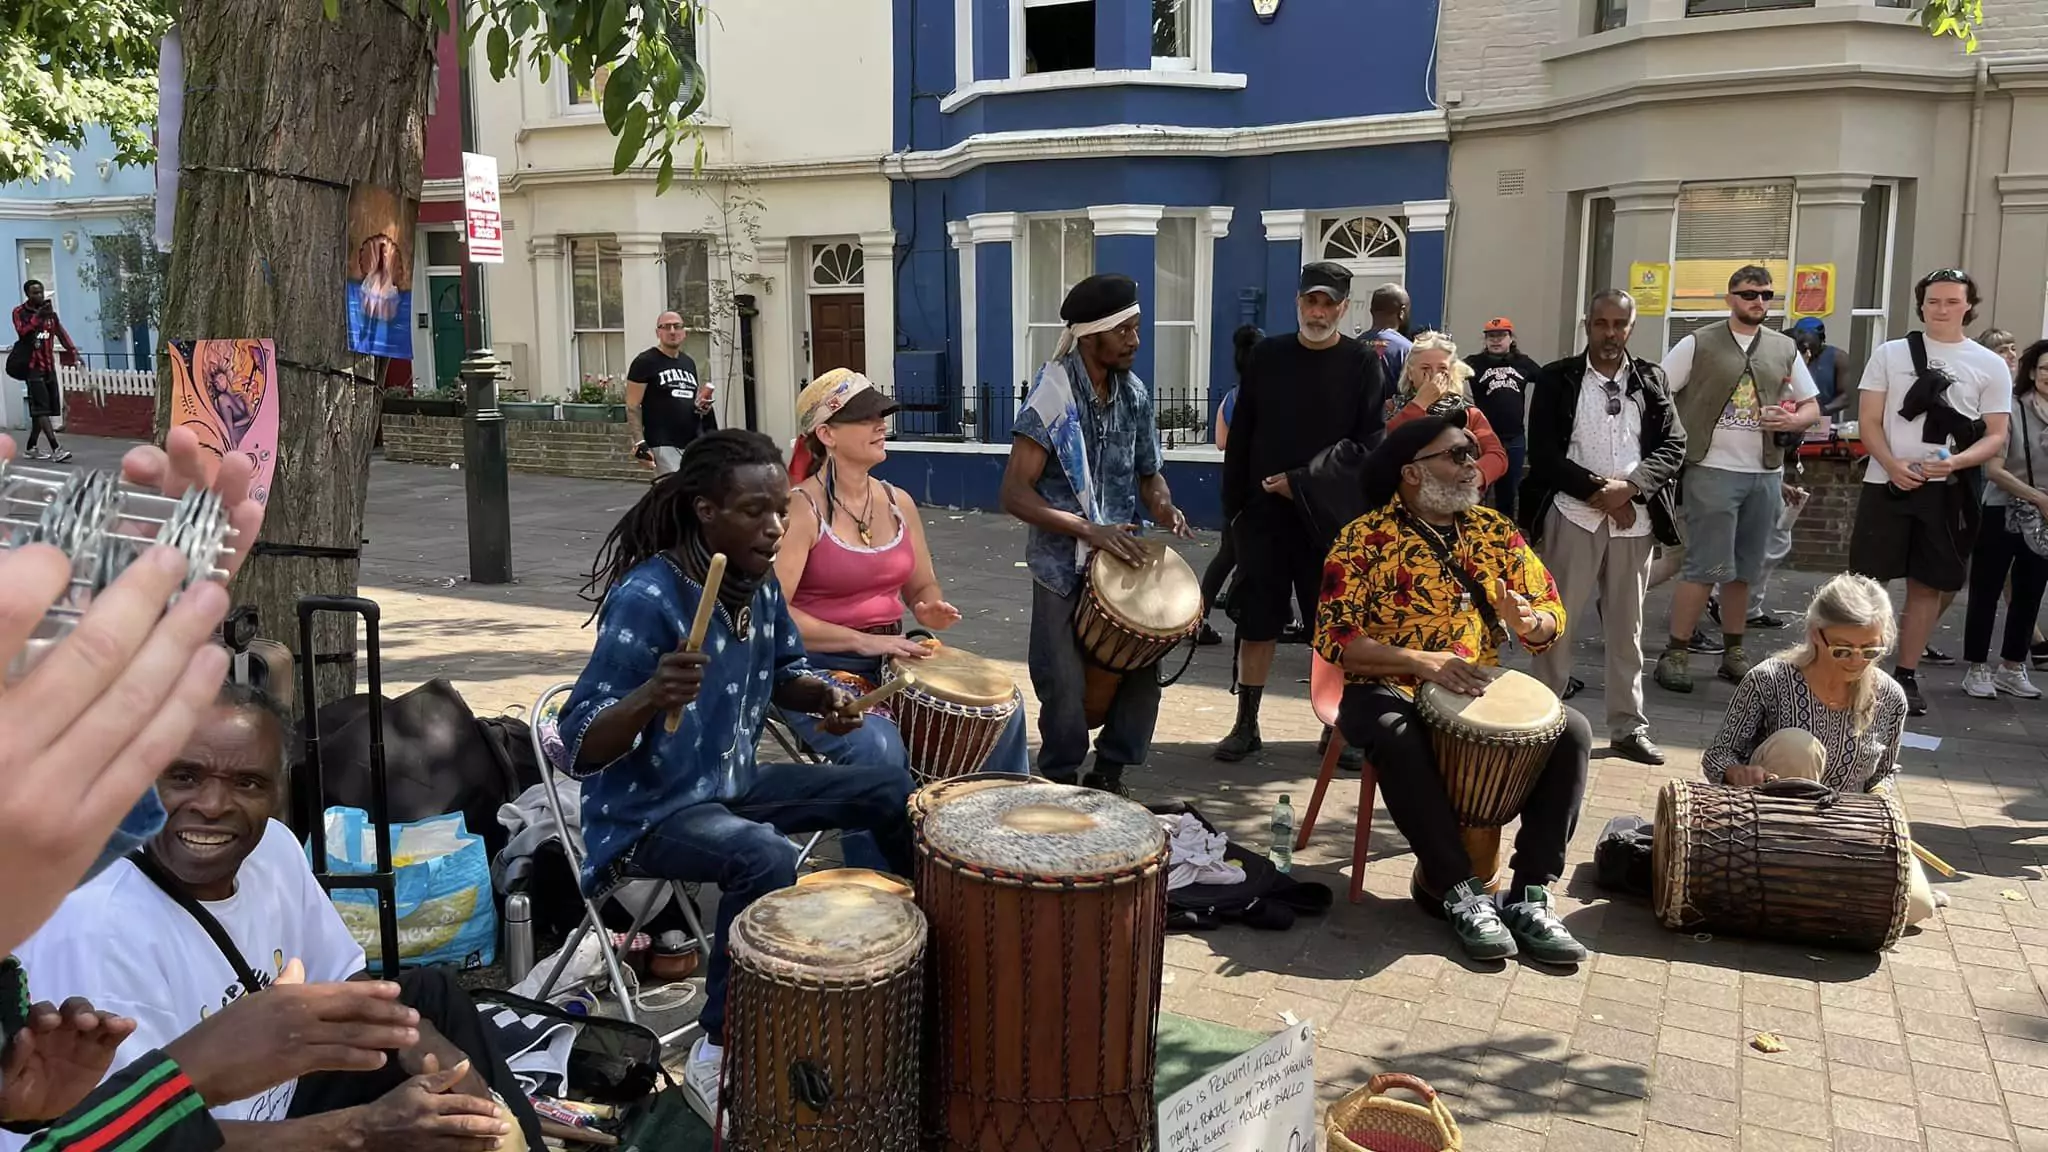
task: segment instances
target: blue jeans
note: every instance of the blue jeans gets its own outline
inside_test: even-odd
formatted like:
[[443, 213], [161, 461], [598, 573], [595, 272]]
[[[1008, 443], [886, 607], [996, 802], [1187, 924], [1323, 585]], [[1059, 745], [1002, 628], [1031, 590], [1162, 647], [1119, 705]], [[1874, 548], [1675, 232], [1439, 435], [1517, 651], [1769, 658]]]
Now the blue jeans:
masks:
[[732, 800], [695, 805], [678, 812], [649, 831], [628, 853], [627, 866], [632, 875], [717, 885], [721, 893], [701, 1021], [707, 1039], [721, 1044], [730, 968], [728, 948], [733, 920], [756, 899], [796, 883], [797, 848], [785, 835], [837, 829], [861, 829], [872, 834], [881, 869], [902, 876], [912, 875], [913, 863], [907, 807], [909, 782], [901, 770], [880, 766], [761, 764], [747, 793]]
[[[1089, 730], [1085, 710], [1085, 660], [1072, 618], [1081, 592], [1065, 598], [1034, 580], [1028, 667], [1040, 705], [1039, 726], [1041, 742], [1038, 764], [1040, 775], [1071, 784], [1077, 777], [1089, 750]], [[1143, 764], [1147, 759], [1157, 717], [1161, 693], [1154, 668], [1144, 668], [1124, 677], [1112, 702], [1103, 730], [1095, 743], [1098, 769], [1105, 764], [1127, 767]]]
[[[898, 726], [891, 720], [869, 715], [860, 729], [842, 736], [825, 732], [817, 717], [784, 712], [781, 717], [811, 749], [832, 763], [845, 765], [872, 764], [898, 766], [908, 773], [907, 755]], [[1023, 710], [1020, 706], [999, 738], [982, 771], [1029, 774], [1030, 764]], [[814, 668], [849, 672], [880, 684], [882, 659], [843, 653], [811, 653], [806, 658]]]

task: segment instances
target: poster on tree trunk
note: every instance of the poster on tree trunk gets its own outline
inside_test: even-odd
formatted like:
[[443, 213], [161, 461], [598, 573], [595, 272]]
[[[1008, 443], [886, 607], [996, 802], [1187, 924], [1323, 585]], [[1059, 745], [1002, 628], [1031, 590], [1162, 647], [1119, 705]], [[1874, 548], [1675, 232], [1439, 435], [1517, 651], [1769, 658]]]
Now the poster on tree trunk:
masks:
[[358, 184], [352, 187], [348, 207], [348, 262], [346, 299], [350, 349], [356, 353], [403, 360], [412, 359], [411, 303], [413, 240], [418, 203], [374, 185]]
[[219, 460], [236, 451], [248, 456], [253, 467], [251, 497], [259, 503], [266, 503], [277, 462], [279, 426], [276, 365], [273, 341], [265, 340], [231, 340], [171, 341], [168, 350], [173, 379], [170, 426], [188, 428], [196, 434], [202, 448]]

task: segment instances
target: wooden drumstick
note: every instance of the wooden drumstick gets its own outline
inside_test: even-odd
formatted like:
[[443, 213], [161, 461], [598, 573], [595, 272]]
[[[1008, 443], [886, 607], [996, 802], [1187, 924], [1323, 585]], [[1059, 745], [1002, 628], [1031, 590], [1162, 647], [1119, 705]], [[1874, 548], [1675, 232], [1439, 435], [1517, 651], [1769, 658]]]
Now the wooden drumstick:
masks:
[[1953, 877], [1957, 875], [1957, 869], [1914, 841], [1911, 845], [1914, 855], [1945, 877]]
[[[679, 650], [686, 652], [701, 652], [717, 600], [727, 564], [725, 553], [715, 553], [710, 559], [702, 593], [689, 634]], [[675, 733], [680, 726], [683, 709], [674, 709], [667, 714], [665, 728], [668, 733]]]
[[849, 710], [856, 713], [863, 713], [882, 703], [896, 694], [916, 683], [915, 675], [905, 672], [852, 702]]

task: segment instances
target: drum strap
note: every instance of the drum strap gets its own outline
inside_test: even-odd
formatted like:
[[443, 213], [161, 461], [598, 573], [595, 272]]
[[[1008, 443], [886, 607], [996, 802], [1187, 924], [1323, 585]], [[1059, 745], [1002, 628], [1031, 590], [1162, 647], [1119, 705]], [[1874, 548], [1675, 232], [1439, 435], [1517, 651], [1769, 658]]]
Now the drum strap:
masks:
[[1506, 643], [1506, 631], [1493, 606], [1486, 590], [1479, 580], [1458, 564], [1449, 547], [1441, 535], [1415, 518], [1402, 508], [1398, 514], [1409, 521], [1409, 528], [1421, 539], [1445, 572], [1461, 585], [1497, 647]]

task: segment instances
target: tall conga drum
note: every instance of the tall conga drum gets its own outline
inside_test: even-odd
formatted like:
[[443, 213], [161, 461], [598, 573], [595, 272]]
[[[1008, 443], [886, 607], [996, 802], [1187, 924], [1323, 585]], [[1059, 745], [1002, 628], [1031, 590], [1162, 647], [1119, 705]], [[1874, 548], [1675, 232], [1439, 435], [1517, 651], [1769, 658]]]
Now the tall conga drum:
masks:
[[1678, 780], [1661, 789], [1656, 816], [1653, 855], [1653, 910], [1665, 926], [1691, 932], [1706, 931], [1875, 951], [1892, 947], [1905, 927], [1913, 861], [1909, 826], [1902, 807], [1889, 795], [1838, 792], [1813, 780], [1776, 780], [1751, 789]]
[[[1493, 668], [1484, 670], [1492, 679], [1484, 694], [1471, 698], [1427, 682], [1417, 687], [1415, 705], [1429, 731], [1435, 759], [1459, 823], [1474, 875], [1496, 890], [1499, 886], [1501, 829], [1520, 814], [1567, 722], [1558, 696], [1533, 677], [1515, 670]], [[1434, 899], [1443, 895], [1425, 883], [1418, 866], [1414, 887]]]
[[1155, 1147], [1156, 1107], [1153, 1094], [1165, 922], [1166, 840], [1156, 818], [1141, 806], [1107, 793], [1050, 783], [1022, 783], [953, 790], [930, 800], [916, 831], [918, 901], [931, 925], [934, 944], [931, 1046], [928, 1050], [927, 1128], [935, 1146], [948, 1152], [1139, 1152]]
[[1202, 612], [1200, 581], [1185, 560], [1161, 541], [1137, 540], [1146, 557], [1142, 564], [1132, 566], [1099, 549], [1091, 558], [1073, 621], [1086, 659], [1084, 706], [1090, 728], [1102, 726], [1124, 675], [1154, 666], [1169, 652], [1199, 629]]
[[893, 717], [903, 739], [912, 773], [921, 783], [980, 771], [1022, 703], [1022, 695], [1013, 677], [994, 662], [949, 645], [939, 645], [925, 659], [892, 663], [885, 679], [909, 671], [915, 682], [898, 693], [893, 702]]
[[918, 1146], [927, 925], [913, 901], [867, 883], [809, 883], [773, 893], [751, 904], [734, 922], [729, 943], [732, 966], [721, 1099], [726, 1116], [725, 1148], [741, 1152], [914, 1152]]

